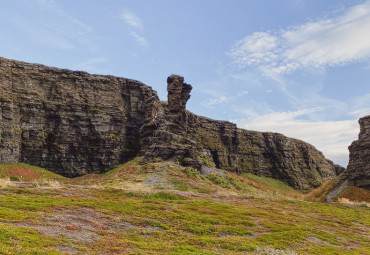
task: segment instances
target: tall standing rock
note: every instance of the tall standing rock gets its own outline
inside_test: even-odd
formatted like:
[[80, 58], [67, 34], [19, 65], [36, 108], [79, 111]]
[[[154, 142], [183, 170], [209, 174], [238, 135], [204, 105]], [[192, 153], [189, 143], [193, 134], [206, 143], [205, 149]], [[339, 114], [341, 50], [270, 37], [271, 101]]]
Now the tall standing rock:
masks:
[[176, 161], [185, 166], [191, 166], [195, 168], [200, 169], [201, 166], [197, 159], [196, 145], [194, 141], [189, 138], [188, 121], [188, 116], [186, 112], [186, 104], [190, 97], [190, 93], [192, 89], [191, 85], [184, 83], [184, 78], [178, 75], [172, 74], [167, 79], [168, 100], [167, 105], [158, 106], [155, 114], [147, 117], [141, 129], [141, 155], [143, 155], [145, 161], [150, 161], [171, 160]]
[[190, 99], [190, 93], [192, 89], [192, 86], [188, 84], [184, 83], [184, 79], [183, 77], [178, 75], [172, 74], [167, 79], [168, 102], [168, 109], [170, 113], [175, 113], [182, 114], [185, 112], [186, 106], [187, 101]]
[[360, 129], [358, 140], [354, 141], [349, 147], [349, 163], [344, 175], [344, 179], [348, 180], [348, 185], [351, 185], [370, 190], [370, 115], [369, 115], [359, 119]]

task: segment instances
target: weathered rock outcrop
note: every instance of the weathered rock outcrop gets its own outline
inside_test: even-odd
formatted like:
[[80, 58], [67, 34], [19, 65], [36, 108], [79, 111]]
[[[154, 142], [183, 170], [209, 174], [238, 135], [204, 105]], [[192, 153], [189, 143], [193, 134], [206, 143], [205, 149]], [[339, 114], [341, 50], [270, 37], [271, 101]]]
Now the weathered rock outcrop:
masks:
[[84, 72], [76, 72], [4, 59], [0, 57], [0, 163], [24, 162], [47, 168], [57, 173], [67, 176], [77, 176], [89, 173], [98, 173], [105, 172], [116, 165], [131, 159], [137, 155], [140, 149], [140, 138], [139, 131], [147, 112], [151, 111], [154, 103], [159, 101], [155, 91], [138, 81], [110, 76], [91, 75]]
[[288, 138], [280, 134], [258, 132], [239, 129], [231, 122], [211, 120], [186, 111], [186, 103], [190, 97], [191, 86], [185, 83], [183, 77], [173, 74], [167, 79], [168, 103], [160, 102], [155, 91], [138, 81], [110, 76], [92, 75], [82, 72], [75, 72], [0, 58], [0, 163], [24, 162], [43, 167], [60, 174], [73, 177], [89, 173], [102, 173], [141, 154], [145, 161], [173, 160], [185, 166], [190, 166], [200, 169], [202, 164], [239, 173], [249, 172], [279, 179], [298, 189], [307, 191], [322, 184], [325, 180], [335, 176], [335, 166], [312, 146], [299, 140]]
[[155, 107], [151, 113], [147, 115], [144, 123], [141, 129], [141, 153], [144, 157], [145, 161], [155, 161], [170, 160], [178, 162], [185, 166], [189, 166], [200, 169], [201, 165], [197, 160], [197, 154], [195, 141], [191, 140], [188, 128], [188, 116], [185, 111], [186, 103], [190, 97], [191, 85], [184, 83], [184, 78], [177, 75], [170, 75], [167, 80], [168, 100], [167, 104], [156, 104]]
[[349, 147], [349, 163], [346, 170], [343, 175], [343, 179], [348, 181], [348, 185], [352, 186], [356, 186], [362, 188], [370, 190], [370, 115], [364, 117], [359, 120], [360, 127], [360, 131], [359, 135], [358, 140], [354, 141]]
[[321, 152], [311, 145], [299, 140], [286, 137], [281, 134], [275, 133], [251, 131], [237, 128], [236, 125], [225, 121], [217, 121], [202, 117], [188, 113], [192, 116], [188, 120], [192, 130], [190, 133], [193, 140], [196, 141], [199, 161], [203, 164], [206, 164], [238, 173], [250, 172], [259, 175], [278, 179], [283, 181], [295, 188], [304, 191], [308, 191], [316, 187], [320, 186], [323, 182], [336, 176], [334, 164], [325, 158]]

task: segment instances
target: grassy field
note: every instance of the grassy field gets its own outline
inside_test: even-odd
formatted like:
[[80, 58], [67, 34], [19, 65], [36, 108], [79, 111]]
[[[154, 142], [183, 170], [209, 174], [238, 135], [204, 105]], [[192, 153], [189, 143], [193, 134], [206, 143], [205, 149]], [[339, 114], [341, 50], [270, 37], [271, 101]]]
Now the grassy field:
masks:
[[[41, 169], [22, 164], [1, 166], [0, 199], [0, 254], [370, 254], [370, 210], [365, 203], [322, 203], [305, 201], [306, 195], [292, 189], [282, 183], [275, 180], [250, 175], [238, 176], [232, 174], [213, 172], [203, 175], [194, 169], [179, 167], [171, 163], [161, 163], [141, 165], [135, 160], [102, 175], [90, 175], [73, 179], [66, 179]], [[351, 188], [347, 190], [346, 199], [353, 193], [357, 194], [365, 191]]]

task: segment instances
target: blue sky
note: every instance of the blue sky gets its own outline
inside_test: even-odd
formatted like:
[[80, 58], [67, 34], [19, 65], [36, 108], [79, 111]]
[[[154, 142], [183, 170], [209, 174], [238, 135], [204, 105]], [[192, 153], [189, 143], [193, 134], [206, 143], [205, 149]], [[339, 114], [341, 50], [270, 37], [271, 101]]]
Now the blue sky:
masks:
[[183, 75], [186, 82], [193, 85], [192, 96], [187, 108], [197, 114], [217, 119], [232, 121], [242, 128], [253, 130], [277, 132], [309, 142], [336, 163], [346, 166], [348, 161], [348, 145], [356, 139], [359, 131], [357, 118], [370, 114], [370, 0], [221, 0], [20, 0], [1, 0], [0, 19], [0, 56], [13, 59], [99, 74], [109, 74], [139, 80], [157, 90], [161, 100], [166, 100], [166, 77], [172, 73]]

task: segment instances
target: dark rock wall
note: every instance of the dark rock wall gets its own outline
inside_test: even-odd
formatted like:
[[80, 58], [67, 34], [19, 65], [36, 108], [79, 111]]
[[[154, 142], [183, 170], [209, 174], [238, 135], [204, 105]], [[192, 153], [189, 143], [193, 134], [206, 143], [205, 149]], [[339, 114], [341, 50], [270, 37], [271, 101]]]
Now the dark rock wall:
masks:
[[76, 176], [88, 173], [98, 173], [107, 171], [117, 164], [127, 161], [137, 155], [140, 149], [139, 131], [148, 108], [152, 108], [151, 104], [158, 99], [156, 93], [149, 87], [137, 81], [109, 76], [90, 75], [83, 72], [75, 72], [15, 61], [11, 61], [0, 58], [0, 161], [5, 164], [20, 161], [44, 167], [58, 173], [68, 176]]
[[311, 145], [299, 140], [286, 137], [277, 133], [261, 132], [239, 129], [234, 124], [224, 121], [217, 121], [206, 118], [193, 115], [189, 113], [192, 116], [189, 120], [189, 125], [192, 129], [191, 136], [194, 141], [196, 141], [198, 152], [198, 160], [203, 164], [220, 168], [239, 173], [249, 172], [257, 175], [269, 177], [281, 180], [295, 188], [304, 191], [308, 191], [316, 187], [320, 186], [323, 182], [336, 176], [335, 168], [332, 162], [326, 159], [323, 154]]
[[147, 161], [166, 160], [173, 160], [185, 166], [190, 166], [200, 169], [202, 164], [240, 173], [249, 172], [282, 180], [295, 188], [307, 191], [322, 184], [324, 180], [335, 176], [335, 166], [312, 146], [299, 140], [288, 138], [280, 134], [258, 132], [238, 129], [235, 124], [225, 121], [217, 121], [196, 115], [186, 111], [186, 103], [190, 97], [191, 86], [185, 83], [183, 77], [173, 74], [167, 79], [168, 102], [160, 102], [156, 93], [149, 87], [137, 81], [109, 76], [92, 75], [82, 72], [75, 72], [0, 58], [0, 163], [24, 162], [43, 167], [66, 176], [77, 176], [89, 173], [100, 173], [105, 172], [117, 165], [140, 155]]
[[358, 140], [354, 141], [349, 147], [349, 163], [346, 170], [343, 175], [345, 180], [348, 180], [348, 185], [351, 185], [370, 190], [370, 115], [364, 117], [359, 120], [360, 127], [360, 131], [359, 135]]

